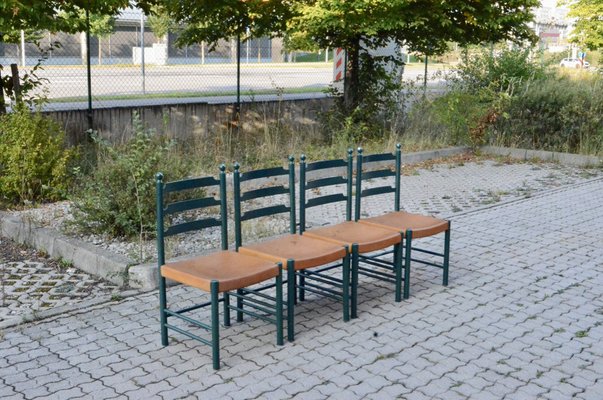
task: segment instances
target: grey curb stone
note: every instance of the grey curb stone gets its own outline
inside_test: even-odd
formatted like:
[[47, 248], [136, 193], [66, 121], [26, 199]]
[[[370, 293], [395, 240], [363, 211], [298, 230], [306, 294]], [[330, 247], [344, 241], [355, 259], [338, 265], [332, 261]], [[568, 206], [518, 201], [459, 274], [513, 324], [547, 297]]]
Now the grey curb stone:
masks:
[[54, 258], [60, 258], [72, 263], [78, 269], [101, 277], [121, 286], [128, 282], [128, 268], [134, 263], [126, 257], [109, 252], [77, 239], [69, 238], [51, 229], [36, 226], [29, 221], [4, 213], [0, 213], [0, 232], [3, 236], [44, 251]]
[[516, 159], [525, 160], [538, 159], [546, 161], [558, 162], [565, 165], [583, 167], [593, 167], [603, 165], [603, 159], [595, 156], [587, 156], [574, 154], [546, 151], [542, 151], [510, 148], [491, 146], [482, 146], [480, 149], [482, 153], [494, 155], [507, 156]]

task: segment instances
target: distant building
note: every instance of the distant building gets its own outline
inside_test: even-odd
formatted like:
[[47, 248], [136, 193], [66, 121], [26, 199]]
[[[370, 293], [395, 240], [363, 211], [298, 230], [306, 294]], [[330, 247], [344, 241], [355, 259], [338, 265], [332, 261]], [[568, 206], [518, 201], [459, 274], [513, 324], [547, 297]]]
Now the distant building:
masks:
[[540, 7], [535, 10], [535, 21], [533, 24], [533, 28], [536, 34], [540, 39], [541, 46], [551, 52], [560, 52], [565, 51], [571, 47], [568, 39], [573, 26], [572, 20], [567, 17], [568, 11], [568, 7], [561, 7], [557, 6], [557, 0], [543, 0]]

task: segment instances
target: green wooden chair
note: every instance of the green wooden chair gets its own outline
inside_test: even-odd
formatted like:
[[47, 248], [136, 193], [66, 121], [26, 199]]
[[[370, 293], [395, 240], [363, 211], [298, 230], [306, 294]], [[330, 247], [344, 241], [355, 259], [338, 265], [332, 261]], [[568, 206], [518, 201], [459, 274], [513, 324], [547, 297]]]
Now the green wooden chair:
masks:
[[[429, 216], [410, 213], [401, 210], [400, 204], [401, 184], [401, 145], [397, 144], [395, 154], [387, 153], [364, 156], [362, 150], [358, 148], [357, 161], [355, 210], [355, 217], [359, 222], [368, 226], [374, 226], [404, 233], [405, 245], [404, 255], [405, 263], [404, 296], [408, 299], [409, 289], [410, 262], [415, 262], [443, 269], [443, 285], [448, 286], [450, 243], [450, 230], [451, 226], [449, 221]], [[362, 199], [375, 195], [385, 194], [394, 193], [393, 211], [382, 215], [368, 218], [360, 218]], [[444, 232], [444, 246], [443, 253], [433, 251], [413, 246], [413, 240], [436, 235]], [[394, 186], [389, 185], [375, 186], [368, 188], [361, 188], [365, 180], [394, 176]], [[442, 262], [434, 262], [421, 258], [411, 258], [414, 252], [425, 254], [441, 258]], [[384, 254], [364, 257], [363, 261], [374, 265], [378, 265]], [[366, 269], [359, 272], [370, 273]]]
[[[387, 229], [360, 224], [352, 219], [352, 192], [353, 150], [349, 149], [347, 160], [334, 160], [320, 161], [308, 164], [302, 154], [300, 165], [300, 231], [304, 237], [310, 237], [346, 246], [352, 257], [352, 318], [357, 317], [357, 294], [359, 263], [360, 255], [392, 247], [392, 251], [397, 255], [391, 263], [391, 268], [400, 276], [397, 282], [401, 282], [402, 265], [401, 256], [401, 248], [402, 234]], [[330, 226], [307, 229], [306, 224], [306, 212], [308, 208], [344, 201], [346, 205], [345, 221]], [[319, 272], [312, 274], [307, 273], [300, 276], [300, 299], [304, 300], [304, 292], [308, 287], [307, 280], [318, 279], [325, 279], [325, 275]], [[307, 196], [308, 192], [315, 192], [332, 185], [342, 185], [342, 192], [315, 196]], [[339, 175], [332, 173], [338, 169], [344, 173]], [[396, 289], [396, 293], [401, 292], [401, 284]], [[398, 294], [395, 300], [399, 301]]]
[[[276, 324], [277, 345], [283, 345], [283, 302], [281, 265], [264, 259], [228, 250], [227, 219], [227, 205], [225, 175], [225, 168], [223, 164], [220, 168], [220, 177], [219, 181], [212, 177], [195, 178], [165, 183], [161, 173], [156, 174], [157, 228], [157, 242], [160, 308], [161, 341], [164, 346], [168, 346], [168, 329], [208, 345], [212, 347], [213, 369], [220, 369], [219, 345], [219, 303], [222, 302], [224, 307], [224, 326], [230, 326], [230, 310], [248, 314]], [[169, 236], [212, 227], [221, 227], [221, 250], [208, 255], [199, 256], [165, 263], [165, 239]], [[181, 309], [168, 308], [166, 286], [166, 279], [200, 289], [210, 294], [210, 300]], [[257, 295], [248, 287], [273, 279], [276, 292], [276, 296], [267, 296], [264, 292]], [[196, 319], [194, 312], [210, 306], [211, 320], [209, 324]], [[230, 296], [235, 296], [238, 303], [253, 307], [260, 313], [230, 305]], [[190, 326], [211, 332], [209, 340], [190, 330]], [[219, 199], [206, 194], [207, 188], [219, 186]], [[218, 206], [220, 210], [220, 217], [211, 216], [208, 212]], [[169, 215], [173, 222], [167, 227], [165, 221]], [[181, 320], [178, 326], [170, 320]], [[261, 303], [258, 307], [257, 296], [261, 297]]]
[[[294, 322], [296, 295], [296, 274], [300, 271], [304, 271], [332, 263], [341, 270], [341, 278], [325, 283], [328, 288], [312, 289], [317, 292], [342, 302], [343, 308], [343, 320], [348, 321], [350, 317], [350, 257], [344, 246], [296, 234], [295, 186], [295, 166], [293, 157], [289, 157], [288, 168], [278, 167], [241, 173], [239, 164], [234, 166], [235, 241], [239, 253], [260, 257], [286, 265], [287, 279], [287, 335], [289, 341], [293, 341], [295, 335]], [[242, 222], [282, 213], [289, 213], [289, 234], [272, 239], [243, 245], [242, 230]], [[267, 198], [288, 195], [288, 200], [254, 207], [253, 201]], [[278, 179], [287, 181], [287, 185], [278, 183]], [[242, 183], [246, 185], [245, 189], [240, 188]], [[242, 315], [237, 315], [238, 319], [242, 319]], [[244, 204], [247, 209], [243, 212]], [[242, 309], [244, 305], [237, 305]]]

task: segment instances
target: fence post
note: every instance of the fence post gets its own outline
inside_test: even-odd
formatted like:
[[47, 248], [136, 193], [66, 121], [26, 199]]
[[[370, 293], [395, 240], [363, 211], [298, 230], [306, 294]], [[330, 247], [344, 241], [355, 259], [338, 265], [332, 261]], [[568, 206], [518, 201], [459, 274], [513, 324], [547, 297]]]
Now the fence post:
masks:
[[22, 101], [21, 90], [18, 66], [17, 64], [13, 63], [12, 65], [11, 63], [12, 83], [12, 89], [14, 93], [16, 102], [19, 103]]
[[92, 131], [93, 127], [92, 95], [92, 86], [91, 63], [91, 56], [90, 52], [91, 48], [90, 43], [90, 16], [89, 7], [85, 9], [86, 21], [86, 62], [87, 80], [88, 108], [87, 113], [88, 129], [89, 133]]
[[1, 69], [0, 71], [0, 114], [5, 114], [6, 112], [6, 105], [4, 95], [4, 83], [2, 79]]

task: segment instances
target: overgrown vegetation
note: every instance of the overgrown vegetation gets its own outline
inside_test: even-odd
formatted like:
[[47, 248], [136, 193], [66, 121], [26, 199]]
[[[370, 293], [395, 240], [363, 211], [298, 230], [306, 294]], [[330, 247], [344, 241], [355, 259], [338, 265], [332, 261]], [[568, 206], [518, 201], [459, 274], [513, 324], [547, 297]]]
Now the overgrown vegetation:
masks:
[[497, 120], [490, 129], [489, 142], [497, 145], [558, 151], [574, 153], [598, 155], [603, 154], [603, 80], [601, 76], [590, 74], [582, 74], [578, 77], [554, 76], [522, 87], [520, 92], [510, 98], [504, 109], [504, 117]]
[[459, 66], [457, 74], [449, 78], [451, 87], [444, 95], [426, 100], [415, 108], [430, 125], [423, 128], [427, 130], [444, 129], [452, 143], [467, 144], [476, 147], [486, 143], [505, 146], [598, 155], [603, 153], [603, 77], [599, 74], [580, 71], [560, 72], [557, 68], [545, 69], [540, 56], [524, 50], [500, 50], [491, 52], [483, 51], [467, 57]]
[[90, 175], [80, 175], [79, 186], [73, 197], [75, 211], [75, 221], [80, 228], [90, 232], [104, 233], [114, 236], [135, 236], [153, 232], [155, 228], [155, 190], [153, 177], [158, 171], [162, 171], [168, 180], [177, 180], [189, 174], [191, 163], [186, 158], [177, 156], [174, 143], [163, 136], [144, 128], [139, 118], [134, 116], [134, 137], [124, 145], [111, 145], [97, 136], [93, 136], [96, 146], [97, 161], [96, 166]]
[[75, 158], [77, 149], [66, 149], [65, 134], [57, 122], [37, 112], [32, 113], [30, 109], [21, 102], [12, 113], [0, 116], [0, 192], [3, 202], [14, 204], [31, 202], [56, 200], [64, 197], [71, 182], [70, 167]]

